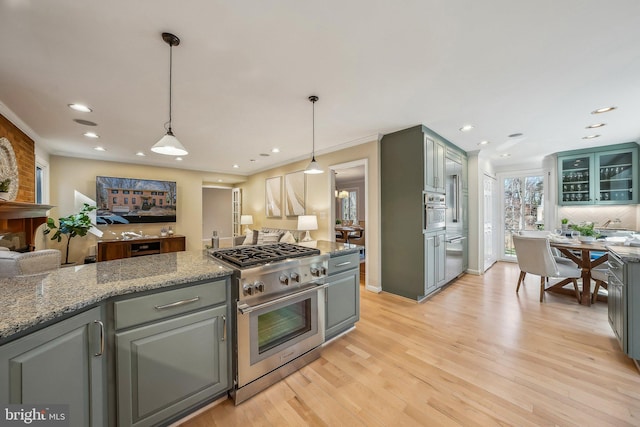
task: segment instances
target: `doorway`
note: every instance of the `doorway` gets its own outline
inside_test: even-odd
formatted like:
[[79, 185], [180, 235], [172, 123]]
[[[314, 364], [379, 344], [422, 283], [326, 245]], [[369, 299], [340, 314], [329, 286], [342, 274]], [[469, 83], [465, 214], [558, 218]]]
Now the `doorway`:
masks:
[[500, 174], [502, 217], [504, 226], [501, 230], [502, 249], [499, 256], [501, 260], [516, 261], [515, 250], [512, 238], [512, 234], [521, 230], [540, 230], [544, 223], [543, 211], [544, 187], [544, 174], [540, 169], [519, 174]]
[[212, 239], [213, 231], [216, 231], [220, 244], [228, 244], [232, 241], [233, 233], [233, 219], [232, 188], [220, 187], [203, 187], [202, 190], [202, 236], [203, 248], [212, 243]]
[[348, 235], [349, 243], [363, 246], [360, 255], [360, 282], [366, 286], [368, 282], [367, 276], [368, 260], [366, 248], [366, 242], [370, 226], [368, 222], [368, 159], [362, 159], [355, 161], [329, 166], [330, 194], [331, 203], [328, 235], [331, 236], [331, 241], [338, 242], [344, 241], [342, 233], [337, 234], [335, 227], [338, 222], [357, 225], [363, 229]]
[[491, 267], [497, 260], [495, 224], [496, 198], [495, 199], [496, 178], [484, 174], [483, 181], [483, 196], [484, 200], [483, 204], [484, 212], [483, 221], [484, 241], [483, 270], [485, 271]]

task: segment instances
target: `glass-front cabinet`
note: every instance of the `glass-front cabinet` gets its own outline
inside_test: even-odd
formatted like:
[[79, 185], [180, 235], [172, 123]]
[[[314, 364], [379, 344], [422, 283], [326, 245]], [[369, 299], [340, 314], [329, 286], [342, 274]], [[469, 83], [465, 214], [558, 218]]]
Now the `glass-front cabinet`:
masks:
[[620, 204], [633, 204], [638, 203], [637, 187], [638, 181], [638, 171], [637, 167], [638, 145], [634, 143], [561, 153], [558, 156], [558, 205]]
[[559, 195], [559, 203], [567, 205], [572, 204], [578, 204], [593, 203], [593, 181], [591, 172], [593, 169], [593, 154], [587, 154], [575, 156], [559, 156], [558, 160], [560, 173], [559, 180], [560, 184]]

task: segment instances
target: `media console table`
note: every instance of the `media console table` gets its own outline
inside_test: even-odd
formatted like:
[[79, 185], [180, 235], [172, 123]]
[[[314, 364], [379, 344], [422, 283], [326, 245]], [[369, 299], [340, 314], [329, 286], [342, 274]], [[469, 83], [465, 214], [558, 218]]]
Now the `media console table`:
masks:
[[148, 255], [184, 251], [186, 245], [185, 236], [179, 235], [164, 237], [139, 238], [124, 240], [102, 240], [97, 242], [97, 261], [106, 261]]

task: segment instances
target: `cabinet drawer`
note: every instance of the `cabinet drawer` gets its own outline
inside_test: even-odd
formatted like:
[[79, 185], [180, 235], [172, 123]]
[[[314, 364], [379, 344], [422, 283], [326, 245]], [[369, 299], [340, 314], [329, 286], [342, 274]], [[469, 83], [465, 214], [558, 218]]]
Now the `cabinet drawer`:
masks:
[[328, 273], [329, 275], [344, 271], [355, 268], [359, 268], [359, 253], [350, 254], [344, 255], [329, 258], [328, 265]]
[[120, 329], [151, 321], [157, 320], [209, 306], [226, 302], [226, 293], [225, 278], [203, 284], [162, 292], [115, 302], [114, 306], [115, 328]]

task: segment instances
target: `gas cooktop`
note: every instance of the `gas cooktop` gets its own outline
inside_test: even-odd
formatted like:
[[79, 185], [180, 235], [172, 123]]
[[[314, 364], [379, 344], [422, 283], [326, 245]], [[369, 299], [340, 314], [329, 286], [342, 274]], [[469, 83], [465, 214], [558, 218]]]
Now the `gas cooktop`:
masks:
[[210, 255], [216, 258], [242, 268], [292, 258], [320, 255], [320, 249], [311, 248], [285, 243], [272, 244], [255, 246], [241, 246], [237, 247], [213, 250], [209, 251]]

